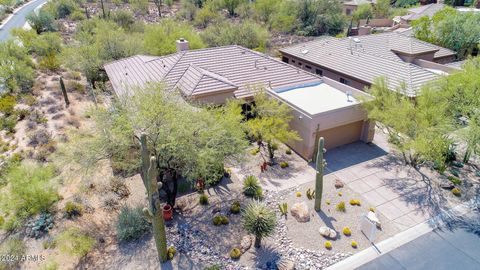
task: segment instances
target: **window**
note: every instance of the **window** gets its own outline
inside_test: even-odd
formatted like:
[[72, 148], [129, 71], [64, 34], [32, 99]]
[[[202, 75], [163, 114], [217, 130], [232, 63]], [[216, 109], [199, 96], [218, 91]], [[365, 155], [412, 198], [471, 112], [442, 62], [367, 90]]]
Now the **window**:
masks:
[[312, 67], [308, 65], [304, 66], [308, 69], [311, 69]]
[[302, 64], [302, 63], [298, 63], [298, 64], [301, 68]]
[[295, 63], [297, 61], [293, 60], [292, 59], [292, 63]]
[[283, 56], [282, 59], [283, 62], [288, 63], [289, 63], [289, 59], [287, 57]]
[[317, 75], [322, 76], [323, 76], [323, 71], [320, 69], [316, 69], [315, 72]]
[[352, 11], [351, 13], [351, 9], [346, 9], [346, 15], [351, 15]]
[[344, 84], [349, 85], [350, 83], [351, 82], [343, 78], [340, 78], [340, 82]]

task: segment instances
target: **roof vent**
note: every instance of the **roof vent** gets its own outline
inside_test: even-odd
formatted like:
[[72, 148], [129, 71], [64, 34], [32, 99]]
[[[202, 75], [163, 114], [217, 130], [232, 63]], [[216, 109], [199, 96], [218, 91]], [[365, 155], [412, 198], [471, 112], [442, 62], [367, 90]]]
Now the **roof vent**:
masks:
[[300, 52], [305, 55], [306, 54], [310, 51], [307, 49], [305, 49]]
[[347, 102], [353, 102], [353, 100], [351, 100], [352, 93], [351, 90], [347, 90], [346, 93], [347, 98]]

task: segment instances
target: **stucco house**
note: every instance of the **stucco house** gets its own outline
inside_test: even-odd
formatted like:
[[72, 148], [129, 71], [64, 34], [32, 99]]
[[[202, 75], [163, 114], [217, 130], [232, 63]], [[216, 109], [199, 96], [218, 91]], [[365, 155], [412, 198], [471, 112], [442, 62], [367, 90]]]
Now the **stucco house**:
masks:
[[345, 38], [323, 37], [312, 41], [291, 46], [279, 50], [282, 57], [282, 61], [315, 74], [326, 77], [360, 90], [370, 87], [376, 78], [385, 77], [392, 91], [405, 84], [408, 95], [413, 97], [417, 95], [422, 85], [427, 82], [436, 79], [440, 75], [454, 71], [455, 67], [443, 65], [455, 61], [456, 54], [451, 50], [421, 41], [412, 37], [395, 32], [384, 33]]
[[351, 1], [347, 1], [343, 2], [343, 12], [345, 15], [350, 16], [356, 11], [359, 5], [366, 4], [375, 5], [376, 1], [377, 0], [349, 0]]
[[203, 103], [223, 104], [229, 98], [243, 99], [247, 103], [251, 101], [254, 87], [263, 86], [272, 98], [276, 98], [290, 106], [294, 117], [290, 124], [301, 135], [302, 141], [287, 143], [291, 148], [307, 160], [311, 159], [315, 150], [315, 141], [321, 136], [326, 137], [326, 149], [361, 140], [369, 143], [374, 138], [374, 124], [368, 121], [366, 114], [361, 108], [360, 100], [371, 96], [351, 87], [300, 69], [263, 54], [236, 45], [195, 50], [188, 50], [188, 41], [182, 39], [177, 41], [177, 53], [161, 57], [138, 55], [112, 62], [104, 66], [115, 93], [119, 96], [134, 94], [135, 89], [153, 82], [164, 82], [167, 91], [178, 90], [188, 100]]

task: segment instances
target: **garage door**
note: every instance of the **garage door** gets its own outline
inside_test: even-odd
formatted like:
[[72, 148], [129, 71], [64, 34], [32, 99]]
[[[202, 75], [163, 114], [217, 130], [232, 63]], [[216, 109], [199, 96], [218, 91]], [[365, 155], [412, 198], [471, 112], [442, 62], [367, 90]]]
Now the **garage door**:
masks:
[[331, 129], [320, 131], [317, 138], [324, 137], [325, 141], [325, 148], [330, 149], [346, 144], [358, 141], [361, 139], [362, 130], [364, 121], [360, 121], [352, 123], [345, 125], [339, 126]]

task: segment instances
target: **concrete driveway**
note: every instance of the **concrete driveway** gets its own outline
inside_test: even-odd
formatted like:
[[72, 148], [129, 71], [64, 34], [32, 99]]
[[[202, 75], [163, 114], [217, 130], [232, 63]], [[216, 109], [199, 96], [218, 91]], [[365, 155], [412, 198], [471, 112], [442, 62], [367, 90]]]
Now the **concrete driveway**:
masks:
[[473, 270], [480, 269], [480, 230], [478, 222], [480, 219], [480, 212], [472, 212], [468, 214], [469, 217], [449, 230], [445, 228], [443, 230], [437, 229], [399, 247], [355, 269], [364, 270], [379, 270], [383, 269], [396, 270], [432, 269], [439, 270], [448, 270], [452, 269]]

